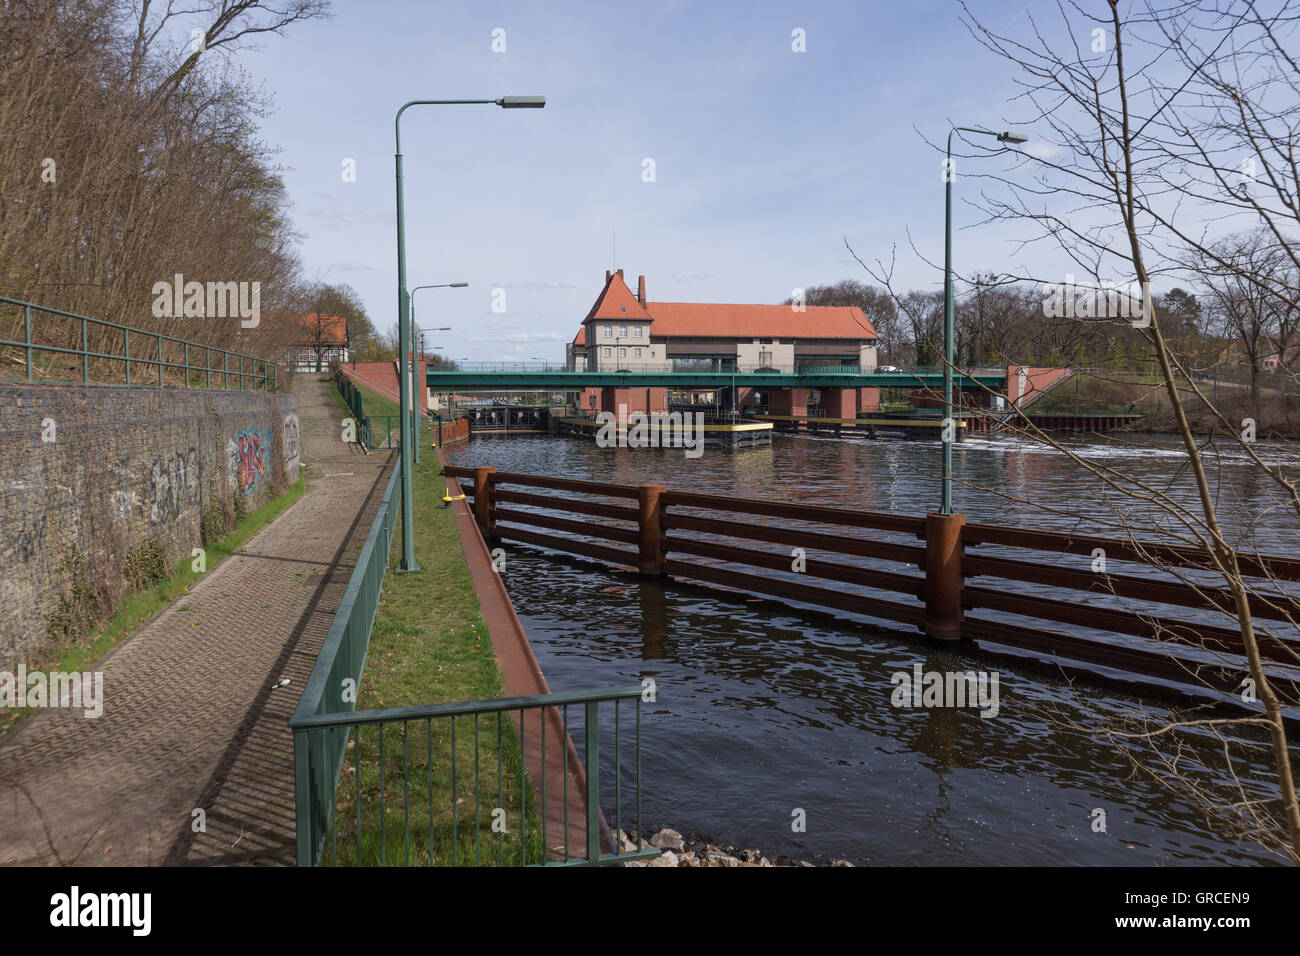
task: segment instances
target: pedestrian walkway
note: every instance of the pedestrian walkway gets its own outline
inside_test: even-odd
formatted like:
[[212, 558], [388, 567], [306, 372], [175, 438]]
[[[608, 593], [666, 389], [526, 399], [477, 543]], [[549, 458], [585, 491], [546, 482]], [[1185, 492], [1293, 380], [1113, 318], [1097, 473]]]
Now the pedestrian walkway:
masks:
[[88, 720], [74, 709], [39, 710], [0, 742], [0, 864], [93, 865], [293, 864], [294, 858], [293, 742], [288, 724], [344, 591], [388, 477], [388, 456], [340, 441], [341, 412], [324, 377], [300, 376], [294, 386], [308, 483], [307, 494], [96, 665], [103, 672], [105, 705], [102, 717]]

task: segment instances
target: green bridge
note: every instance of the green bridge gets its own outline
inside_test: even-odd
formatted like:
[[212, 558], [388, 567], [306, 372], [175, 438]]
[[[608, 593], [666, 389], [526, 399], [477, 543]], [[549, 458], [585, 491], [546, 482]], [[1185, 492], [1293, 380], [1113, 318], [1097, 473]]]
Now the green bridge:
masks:
[[[560, 390], [593, 387], [668, 387], [683, 390], [708, 390], [729, 386], [774, 388], [942, 388], [944, 374], [941, 368], [864, 372], [846, 366], [752, 367], [720, 367], [712, 369], [676, 370], [662, 366], [629, 366], [615, 371], [569, 370], [553, 364], [517, 363], [513, 364], [467, 364], [454, 371], [427, 371], [427, 385], [437, 391], [464, 389], [495, 389]], [[1004, 392], [1007, 381], [1006, 368], [958, 371], [953, 378], [955, 388], [986, 387]]]

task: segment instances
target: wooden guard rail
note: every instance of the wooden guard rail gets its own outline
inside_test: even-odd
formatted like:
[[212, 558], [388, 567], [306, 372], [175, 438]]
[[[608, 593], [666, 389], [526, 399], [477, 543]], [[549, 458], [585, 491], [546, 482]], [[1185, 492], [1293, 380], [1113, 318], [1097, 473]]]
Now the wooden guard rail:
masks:
[[[1230, 593], [1221, 585], [1150, 577], [1172, 567], [1211, 579], [1208, 557], [1195, 549], [1115, 538], [967, 523], [963, 516], [912, 516], [675, 491], [658, 484], [633, 486], [447, 466], [444, 475], [474, 482], [460, 487], [472, 501], [478, 526], [487, 540], [517, 541], [634, 568], [643, 576], [669, 575], [777, 597], [812, 606], [912, 625], [939, 640], [969, 639], [1044, 655], [1068, 671], [1101, 666], [1139, 676], [1234, 693], [1248, 674]], [[1285, 700], [1300, 703], [1300, 600], [1276, 582], [1300, 582], [1300, 558], [1239, 554], [1239, 566], [1249, 577], [1273, 579], [1249, 597], [1257, 638], [1274, 687]], [[1097, 548], [1112, 562], [1134, 565], [1127, 573], [1097, 573], [1090, 570]], [[1225, 626], [1170, 616], [1180, 609], [1225, 614]], [[1095, 633], [1062, 633], [1033, 625], [1066, 624]], [[784, 547], [759, 549], [716, 540], [716, 536]], [[847, 556], [858, 563], [807, 556], [814, 551]], [[803, 549], [803, 571], [792, 570], [797, 551]], [[760, 575], [721, 564], [775, 572]]]

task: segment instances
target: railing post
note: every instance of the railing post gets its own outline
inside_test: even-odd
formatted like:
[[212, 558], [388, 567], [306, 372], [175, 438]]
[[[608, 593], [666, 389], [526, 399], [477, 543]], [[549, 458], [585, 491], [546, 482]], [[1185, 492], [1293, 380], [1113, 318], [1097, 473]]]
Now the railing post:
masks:
[[475, 493], [475, 510], [477, 523], [485, 541], [491, 541], [494, 536], [494, 526], [491, 515], [493, 507], [492, 497], [493, 489], [492, 477], [496, 468], [488, 466], [479, 466], [474, 469]]
[[126, 384], [131, 385], [131, 375], [129, 341], [129, 329], [124, 329], [124, 354], [125, 362]]
[[596, 865], [600, 858], [600, 801], [599, 776], [598, 701], [588, 701], [585, 705], [586, 796], [586, 850], [588, 865]]
[[947, 641], [961, 640], [962, 600], [962, 578], [961, 561], [963, 548], [961, 538], [965, 518], [962, 514], [944, 515], [930, 513], [926, 518], [925, 575], [925, 598], [924, 631], [930, 638]]
[[312, 797], [310, 758], [308, 748], [308, 731], [294, 728], [295, 798], [296, 859], [299, 867], [315, 867], [314, 841], [315, 807]]
[[638, 504], [639, 548], [638, 570], [642, 577], [656, 577], [661, 574], [664, 557], [662, 547], [662, 524], [663, 506], [661, 497], [667, 489], [664, 484], [646, 484], [638, 486]]
[[33, 381], [33, 359], [32, 336], [31, 309], [30, 305], [25, 305], [24, 310], [25, 344], [26, 376], [28, 382]]

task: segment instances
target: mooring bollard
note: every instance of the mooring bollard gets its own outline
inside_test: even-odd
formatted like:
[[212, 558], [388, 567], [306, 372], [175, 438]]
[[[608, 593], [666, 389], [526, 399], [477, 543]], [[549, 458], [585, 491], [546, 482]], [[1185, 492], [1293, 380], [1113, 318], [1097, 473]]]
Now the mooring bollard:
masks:
[[495, 473], [495, 468], [490, 466], [480, 466], [474, 468], [475, 494], [475, 515], [481, 533], [486, 541], [491, 541], [494, 536], [494, 527], [491, 516], [493, 504], [492, 499], [492, 492], [493, 484], [491, 476]]
[[638, 486], [638, 509], [639, 547], [638, 570], [642, 577], [657, 577], [661, 574], [664, 557], [662, 545], [663, 530], [662, 525], [663, 506], [661, 496], [668, 490], [664, 484], [648, 484]]
[[962, 582], [961, 562], [962, 550], [961, 532], [965, 522], [964, 514], [950, 515], [928, 514], [926, 519], [925, 578], [925, 599], [924, 629], [927, 636], [944, 641], [957, 641], [961, 639], [962, 606], [961, 602]]

